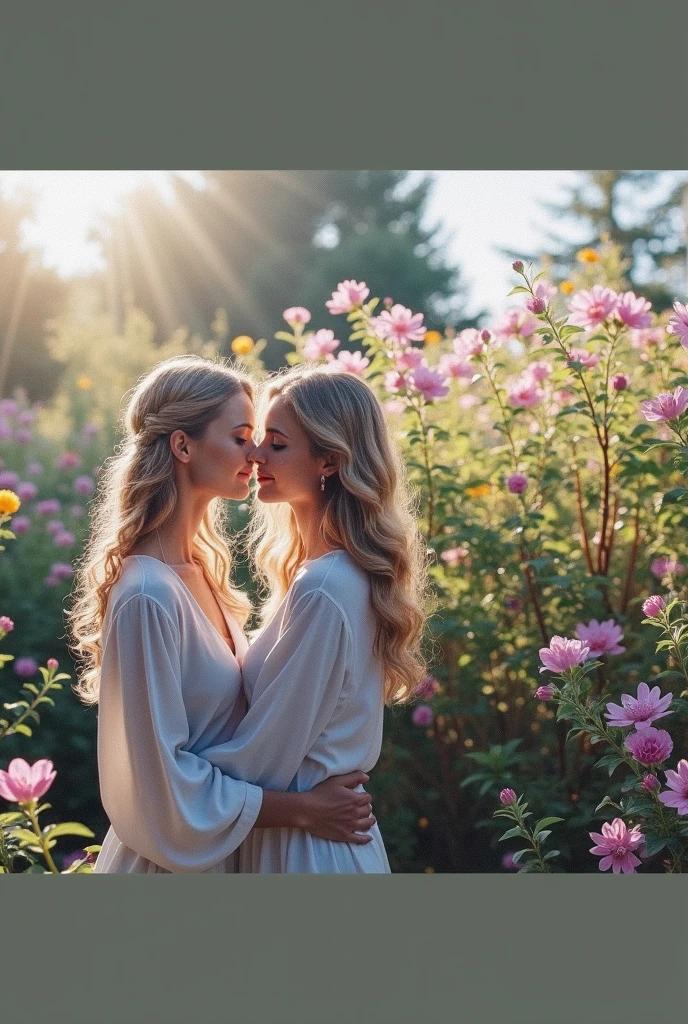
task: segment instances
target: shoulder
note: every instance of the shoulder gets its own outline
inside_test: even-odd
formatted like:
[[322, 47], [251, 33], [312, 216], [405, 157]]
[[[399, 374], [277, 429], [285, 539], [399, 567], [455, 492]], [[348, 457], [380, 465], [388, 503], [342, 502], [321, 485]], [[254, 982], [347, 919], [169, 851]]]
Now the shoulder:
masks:
[[130, 612], [145, 608], [163, 615], [174, 623], [179, 621], [180, 604], [178, 586], [172, 575], [173, 571], [156, 559], [150, 557], [130, 556], [124, 560], [122, 574], [111, 590], [107, 611], [110, 619], [120, 615], [126, 609]]
[[345, 619], [349, 622], [354, 610], [367, 605], [370, 595], [370, 582], [367, 574], [346, 551], [337, 550], [303, 567], [299, 572], [292, 586], [292, 601], [301, 601], [309, 595], [320, 595], [320, 599], [338, 608]]

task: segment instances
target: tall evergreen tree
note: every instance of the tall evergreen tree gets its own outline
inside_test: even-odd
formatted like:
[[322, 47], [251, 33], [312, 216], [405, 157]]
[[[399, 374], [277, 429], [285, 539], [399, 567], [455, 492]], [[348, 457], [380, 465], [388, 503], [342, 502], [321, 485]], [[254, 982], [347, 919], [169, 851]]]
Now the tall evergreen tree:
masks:
[[[621, 258], [629, 264], [626, 275], [631, 287], [648, 297], [657, 311], [668, 308], [675, 296], [686, 292], [686, 179], [675, 181], [666, 196], [652, 203], [648, 201], [648, 194], [661, 188], [666, 181], [666, 172], [634, 170], [581, 171], [581, 181], [570, 189], [564, 202], [541, 204], [555, 224], [566, 220], [582, 229], [581, 241], [573, 244], [557, 230], [547, 232], [547, 253], [552, 259], [552, 273], [559, 278], [568, 277], [579, 249], [598, 246], [602, 237], [621, 247]], [[521, 258], [523, 254], [509, 254]]]
[[54, 387], [55, 368], [49, 356], [45, 342], [48, 321], [57, 315], [65, 298], [66, 286], [54, 272], [41, 267], [38, 251], [22, 248], [22, 225], [33, 215], [34, 201], [29, 192], [14, 198], [0, 197], [0, 398], [9, 395], [16, 386], [24, 386], [33, 400], [41, 400], [50, 396]]
[[460, 323], [463, 292], [456, 269], [445, 264], [437, 230], [421, 226], [430, 182], [426, 180], [404, 194], [403, 187], [407, 172], [349, 171], [222, 171], [205, 173], [207, 188], [199, 189], [180, 177], [173, 178], [174, 202], [170, 204], [151, 188], [142, 189], [129, 198], [121, 215], [110, 218], [99, 233], [110, 268], [105, 280], [111, 310], [120, 314], [128, 300], [146, 310], [165, 336], [181, 324], [206, 334], [219, 307], [227, 310], [230, 335], [246, 333], [267, 338], [266, 361], [271, 368], [281, 363], [284, 347], [272, 337], [280, 327], [282, 310], [292, 304], [310, 305], [322, 324], [328, 322], [324, 303], [341, 278], [366, 279], [374, 294], [386, 295], [427, 313], [429, 325]]

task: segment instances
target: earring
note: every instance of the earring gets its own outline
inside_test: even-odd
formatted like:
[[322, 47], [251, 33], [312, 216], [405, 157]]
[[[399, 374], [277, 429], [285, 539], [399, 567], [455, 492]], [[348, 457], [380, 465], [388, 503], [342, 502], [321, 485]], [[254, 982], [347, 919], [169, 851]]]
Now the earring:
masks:
[[323, 474], [320, 479], [320, 490], [323, 491], [325, 490], [325, 477]]

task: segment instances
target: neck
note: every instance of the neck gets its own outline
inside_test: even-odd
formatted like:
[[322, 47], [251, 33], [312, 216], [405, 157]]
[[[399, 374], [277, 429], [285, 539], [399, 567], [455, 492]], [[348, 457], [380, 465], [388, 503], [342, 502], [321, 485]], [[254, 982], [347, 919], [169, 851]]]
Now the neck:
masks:
[[319, 557], [331, 550], [332, 546], [327, 544], [322, 536], [322, 510], [318, 502], [305, 502], [297, 504], [292, 504], [291, 507], [296, 519], [298, 528], [305, 551], [305, 559], [309, 561]]
[[164, 560], [171, 565], [191, 564], [193, 560], [193, 545], [201, 523], [209, 504], [209, 499], [184, 493], [182, 487], [177, 506], [172, 515], [159, 527], [158, 534], [164, 554]]

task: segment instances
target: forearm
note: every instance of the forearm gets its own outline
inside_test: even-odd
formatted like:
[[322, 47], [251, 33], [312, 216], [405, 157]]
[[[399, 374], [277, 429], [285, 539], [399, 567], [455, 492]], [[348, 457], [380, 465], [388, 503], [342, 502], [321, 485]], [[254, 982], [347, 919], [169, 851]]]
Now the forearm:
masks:
[[261, 808], [254, 825], [255, 828], [270, 828], [291, 827], [307, 829], [310, 819], [308, 812], [308, 793], [285, 792], [264, 790]]

